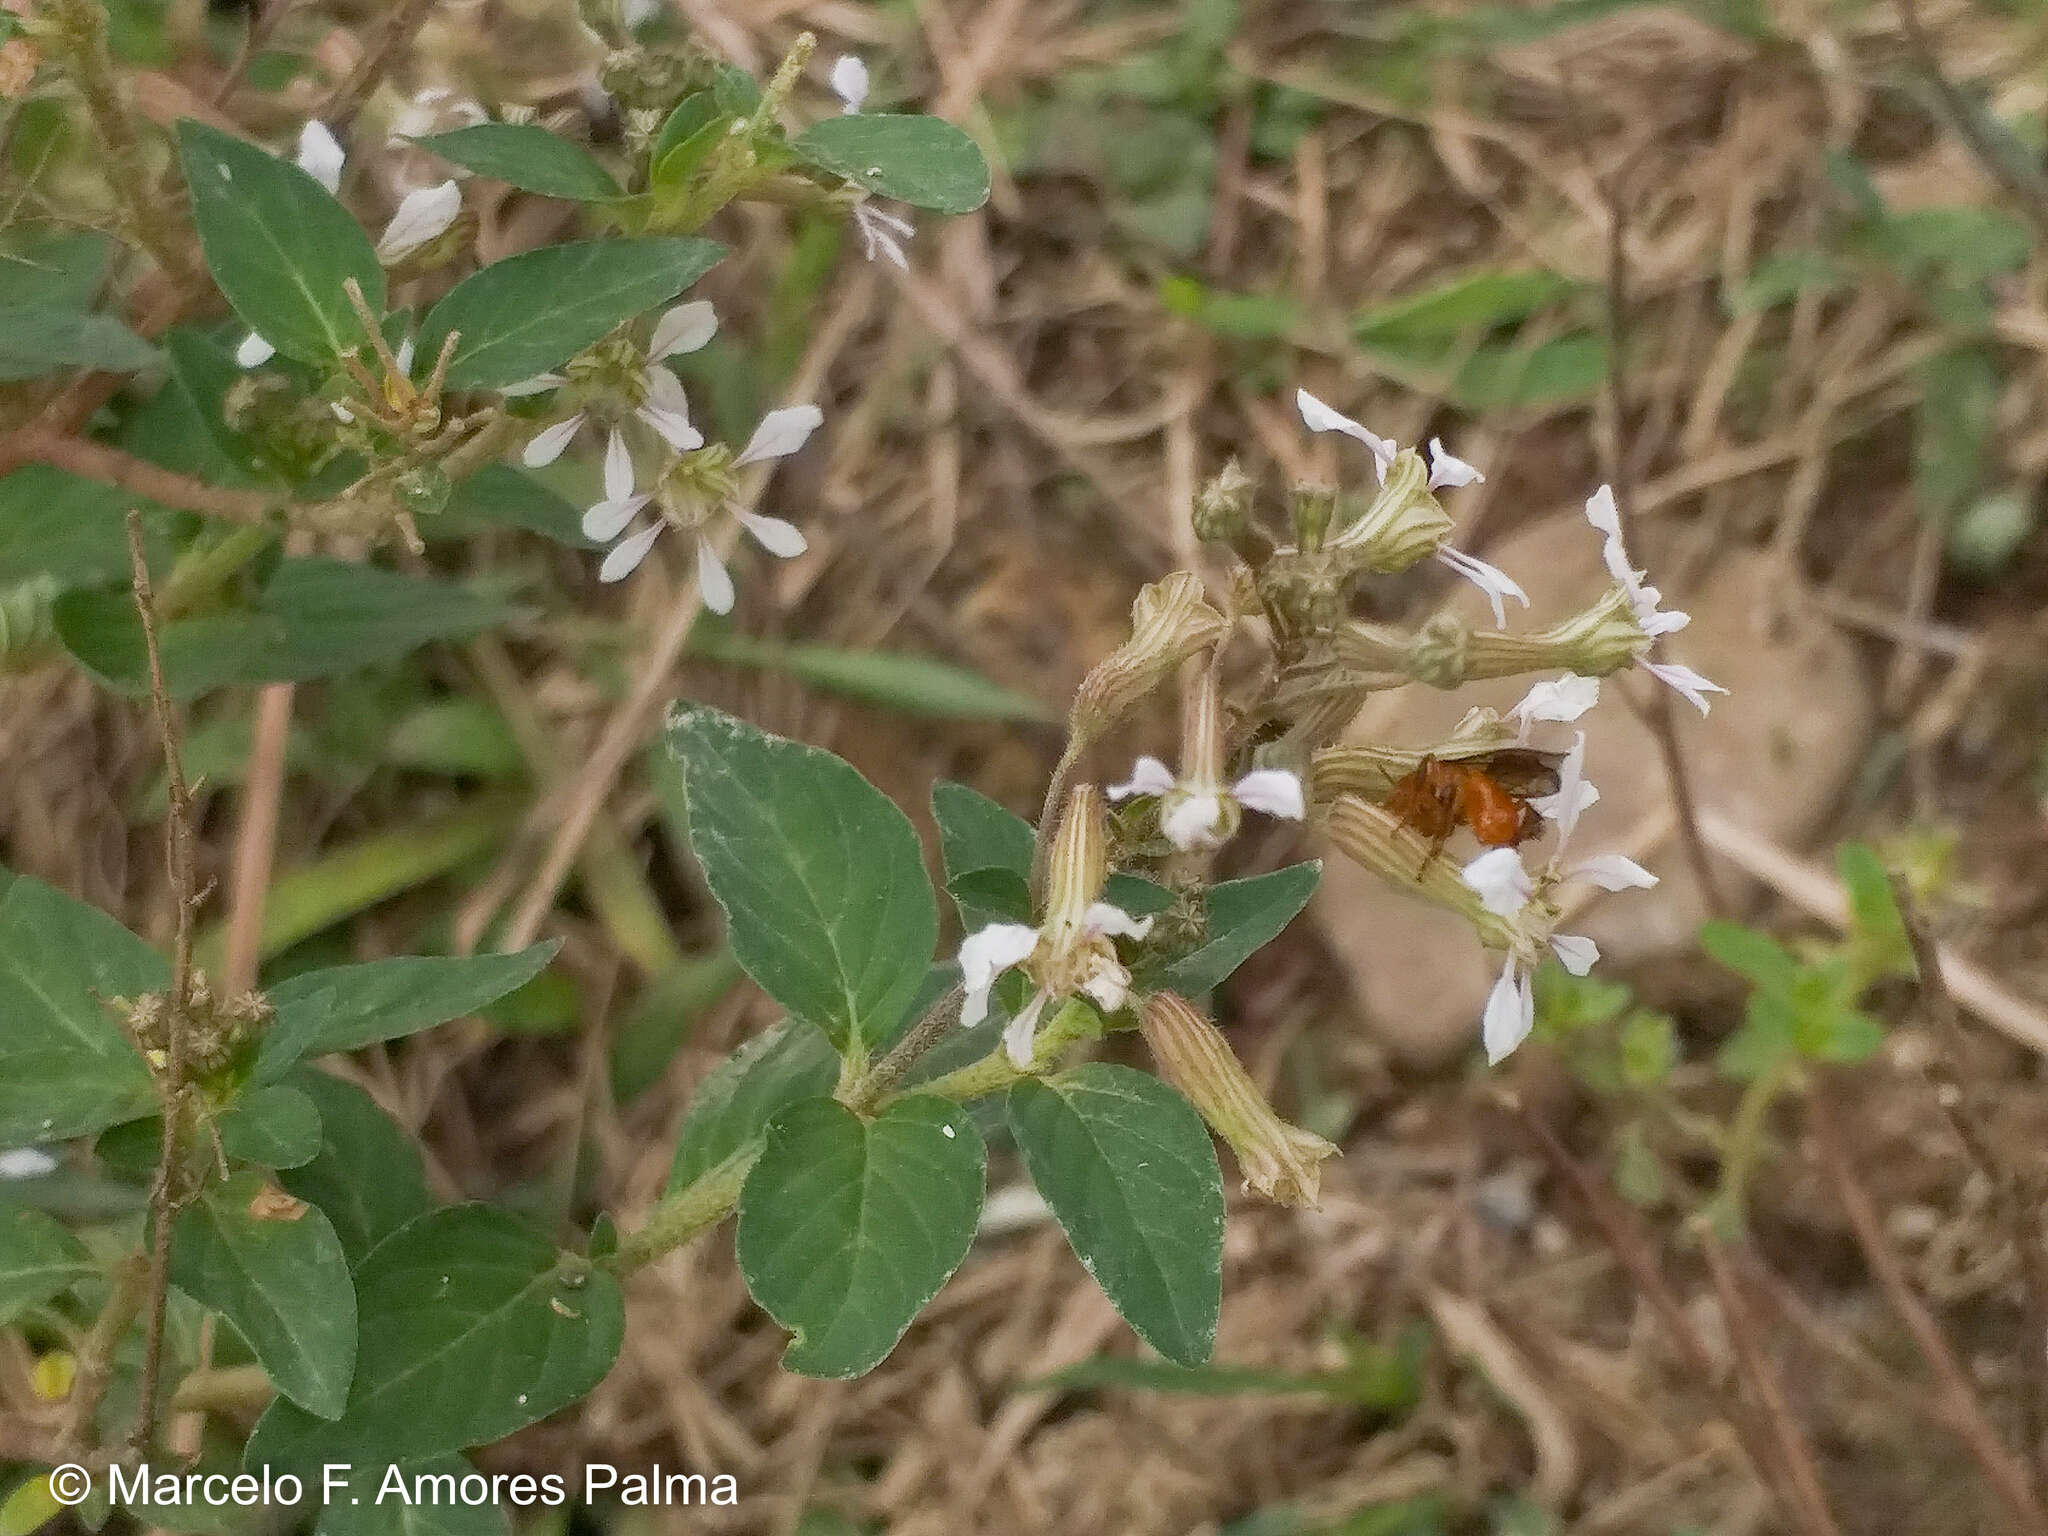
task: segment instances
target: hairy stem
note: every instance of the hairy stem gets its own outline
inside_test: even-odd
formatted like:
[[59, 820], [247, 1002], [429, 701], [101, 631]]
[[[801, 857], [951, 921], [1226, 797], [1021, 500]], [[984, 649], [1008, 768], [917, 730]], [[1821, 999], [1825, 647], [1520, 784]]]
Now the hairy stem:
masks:
[[644, 1226], [623, 1238], [615, 1252], [602, 1264], [615, 1274], [627, 1275], [691, 1240], [723, 1219], [735, 1206], [748, 1173], [760, 1154], [762, 1145], [758, 1141], [741, 1148], [711, 1170], [661, 1200]]

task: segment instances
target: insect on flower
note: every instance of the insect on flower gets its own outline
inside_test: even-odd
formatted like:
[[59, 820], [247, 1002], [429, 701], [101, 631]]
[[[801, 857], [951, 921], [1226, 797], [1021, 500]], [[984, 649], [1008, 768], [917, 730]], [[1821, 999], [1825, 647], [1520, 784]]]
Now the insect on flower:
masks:
[[1480, 843], [1491, 848], [1515, 848], [1541, 834], [1544, 818], [1530, 800], [1558, 793], [1563, 754], [1525, 747], [1509, 747], [1455, 760], [1426, 755], [1414, 769], [1395, 783], [1385, 802], [1388, 810], [1431, 841], [1424, 867], [1437, 856], [1460, 825], [1468, 827]]

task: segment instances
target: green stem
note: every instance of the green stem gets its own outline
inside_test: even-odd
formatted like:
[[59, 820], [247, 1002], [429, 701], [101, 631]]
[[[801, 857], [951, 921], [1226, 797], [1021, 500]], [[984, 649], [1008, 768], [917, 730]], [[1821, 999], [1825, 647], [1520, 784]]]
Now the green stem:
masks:
[[1720, 1187], [1712, 1202], [1717, 1223], [1727, 1225], [1729, 1236], [1738, 1236], [1744, 1223], [1747, 1185], [1765, 1149], [1767, 1113], [1789, 1083], [1791, 1072], [1783, 1068], [1774, 1068], [1747, 1084], [1728, 1126]]
[[734, 1208], [748, 1173], [762, 1150], [758, 1141], [741, 1148], [711, 1170], [663, 1198], [642, 1228], [626, 1236], [601, 1266], [616, 1274], [629, 1274], [712, 1227]]
[[267, 524], [239, 525], [208, 547], [196, 547], [180, 557], [166, 581], [161, 600], [162, 615], [166, 620], [184, 617], [205, 606], [223, 585], [272, 544], [276, 530]]

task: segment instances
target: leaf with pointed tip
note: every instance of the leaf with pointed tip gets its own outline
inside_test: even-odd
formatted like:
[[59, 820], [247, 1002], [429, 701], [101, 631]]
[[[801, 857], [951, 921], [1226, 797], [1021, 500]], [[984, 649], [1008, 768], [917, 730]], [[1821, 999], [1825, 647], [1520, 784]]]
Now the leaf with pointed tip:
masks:
[[319, 1114], [321, 1145], [313, 1159], [278, 1175], [285, 1191], [320, 1208], [327, 1215], [352, 1265], [357, 1264], [386, 1237], [432, 1207], [421, 1154], [414, 1140], [359, 1087], [322, 1071], [302, 1066], [286, 1079], [290, 1087], [313, 1101]]
[[710, 1072], [698, 1088], [679, 1135], [669, 1181], [671, 1191], [682, 1188], [761, 1136], [770, 1118], [797, 1099], [829, 1095], [837, 1079], [840, 1063], [822, 1033], [799, 1020], [785, 1019], [738, 1048]]
[[537, 124], [485, 122], [413, 139], [413, 143], [473, 172], [542, 195], [573, 201], [599, 201], [619, 197], [622, 191], [609, 173], [584, 148]]
[[975, 141], [953, 124], [932, 116], [861, 113], [822, 119], [790, 142], [791, 149], [807, 163], [876, 194], [943, 214], [965, 214], [981, 207], [991, 191], [988, 165]]
[[1218, 884], [1205, 892], [1206, 926], [1203, 944], [1164, 967], [1156, 986], [1195, 998], [1219, 985], [1249, 957], [1280, 934], [1305, 905], [1319, 880], [1321, 862], [1310, 861], [1262, 875]]

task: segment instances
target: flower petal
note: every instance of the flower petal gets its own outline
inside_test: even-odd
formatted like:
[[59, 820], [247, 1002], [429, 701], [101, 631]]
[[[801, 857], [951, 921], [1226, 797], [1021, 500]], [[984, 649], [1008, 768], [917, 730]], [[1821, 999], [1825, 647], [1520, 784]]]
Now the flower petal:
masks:
[[914, 233], [914, 226], [907, 220], [890, 215], [865, 200], [854, 208], [854, 223], [861, 240], [864, 258], [872, 263], [879, 255], [903, 271], [909, 271], [909, 260], [903, 245]]
[[734, 508], [734, 516], [765, 551], [780, 558], [794, 558], [803, 554], [808, 546], [804, 534], [793, 524], [785, 520]]
[[600, 567], [599, 576], [600, 582], [611, 583], [622, 580], [636, 570], [666, 526], [664, 522], [658, 521], [614, 546], [608, 553]]
[[1584, 778], [1585, 732], [1577, 732], [1573, 745], [1559, 766], [1559, 790], [1549, 795], [1530, 798], [1529, 803], [1541, 815], [1556, 824], [1558, 835], [1556, 854], [1561, 855], [1582, 813], [1600, 798], [1598, 789]]
[[713, 305], [708, 300], [697, 300], [674, 306], [665, 312], [657, 323], [650, 342], [648, 356], [650, 362], [658, 363], [670, 357], [695, 351], [706, 345], [716, 332], [718, 323]]
[[521, 398], [545, 393], [561, 386], [568, 381], [562, 376], [554, 373], [544, 373], [502, 388], [498, 391], [502, 398]]
[[1497, 916], [1512, 917], [1528, 903], [1534, 891], [1534, 884], [1517, 850], [1511, 847], [1491, 849], [1469, 862], [1460, 873], [1464, 883], [1477, 893], [1485, 910]]
[[599, 501], [587, 509], [581, 520], [581, 529], [586, 538], [600, 544], [608, 543], [621, 533], [651, 498], [645, 494], [616, 500]]
[[622, 501], [631, 496], [634, 490], [634, 466], [623, 433], [615, 425], [609, 432], [604, 459], [604, 484], [607, 501]]
[[235, 353], [236, 362], [244, 369], [252, 369], [261, 366], [275, 356], [276, 349], [261, 336], [252, 332], [238, 346]]
[[40, 1147], [19, 1147], [0, 1152], [0, 1180], [18, 1181], [42, 1177], [59, 1167], [58, 1159]]
[[700, 595], [706, 610], [722, 615], [730, 613], [735, 602], [735, 592], [729, 571], [707, 537], [699, 536], [697, 555], [697, 576]]
[[1281, 819], [1302, 820], [1305, 816], [1305, 798], [1300, 778], [1291, 771], [1276, 769], [1260, 769], [1245, 775], [1232, 786], [1231, 794], [1241, 807]]
[[1384, 481], [1386, 471], [1398, 453], [1398, 446], [1391, 440], [1380, 437], [1356, 421], [1343, 415], [1304, 389], [1297, 389], [1296, 404], [1305, 425], [1313, 432], [1335, 431], [1351, 437], [1366, 445], [1373, 454], [1379, 478]]
[[1082, 991], [1106, 1014], [1122, 1008], [1130, 991], [1130, 976], [1128, 971], [1119, 964], [1107, 963], [1096, 968], [1082, 984]]
[[1186, 851], [1201, 847], [1215, 847], [1218, 843], [1217, 830], [1226, 815], [1221, 794], [1212, 793], [1189, 793], [1173, 797], [1163, 806], [1160, 819], [1161, 831], [1175, 848]]
[[309, 120], [302, 128], [298, 143], [297, 166], [310, 175], [330, 194], [337, 192], [345, 160], [345, 152], [331, 130], [318, 120]]
[[1728, 690], [1712, 682], [1697, 672], [1681, 664], [1656, 662], [1645, 659], [1641, 663], [1651, 674], [1693, 704], [1703, 716], [1708, 714], [1710, 707], [1705, 695], [1709, 693], [1727, 694]]
[[1173, 788], [1176, 781], [1172, 770], [1158, 758], [1142, 755], [1134, 764], [1131, 778], [1123, 784], [1108, 786], [1105, 791], [1109, 799], [1116, 801], [1139, 795], [1161, 795]]
[[528, 443], [522, 455], [522, 461], [527, 468], [541, 468], [557, 460], [580, 430], [584, 421], [583, 412], [577, 412], [568, 418], [537, 433]]
[[1610, 539], [1618, 541], [1621, 537], [1618, 506], [1611, 486], [1603, 484], [1585, 503], [1585, 515], [1590, 525]]
[[1432, 438], [1429, 443], [1430, 467], [1427, 485], [1431, 491], [1446, 488], [1459, 488], [1484, 481], [1484, 475], [1470, 464], [1444, 450], [1440, 438]]
[[1533, 992], [1527, 977], [1511, 954], [1506, 960], [1500, 975], [1489, 994], [1482, 1017], [1482, 1038], [1489, 1064], [1497, 1065], [1526, 1039], [1533, 1028], [1534, 1016]]
[[1504, 628], [1506, 620], [1504, 598], [1513, 598], [1527, 608], [1530, 599], [1520, 586], [1504, 572], [1484, 561], [1458, 550], [1446, 546], [1437, 551], [1436, 558], [1480, 589], [1491, 606], [1497, 628]]
[[685, 417], [659, 408], [650, 403], [637, 408], [635, 415], [678, 454], [691, 452], [703, 446], [703, 436]]
[[1597, 703], [1600, 689], [1599, 678], [1567, 673], [1556, 679], [1537, 682], [1508, 714], [1520, 722], [1525, 737], [1529, 727], [1539, 721], [1568, 722], [1578, 719]]
[[438, 185], [415, 189], [404, 196], [378, 242], [376, 253], [381, 263], [394, 263], [442, 235], [454, 222], [461, 210], [462, 200], [458, 184], [452, 178]]
[[[1026, 924], [996, 923], [984, 926], [966, 937], [959, 948], [957, 958], [966, 991], [987, 993], [997, 975], [1027, 959], [1036, 947], [1039, 939], [1038, 931]], [[963, 1016], [963, 1023], [979, 1022]]]
[[1587, 882], [1607, 891], [1618, 891], [1635, 888], [1651, 888], [1659, 883], [1658, 878], [1631, 859], [1619, 854], [1604, 854], [1582, 861], [1569, 870], [1563, 878]]
[[859, 113], [870, 90], [869, 72], [863, 60], [853, 55], [842, 55], [834, 63], [830, 76], [832, 88], [842, 101], [844, 113]]
[[772, 410], [761, 422], [745, 447], [734, 461], [735, 467], [755, 462], [784, 458], [798, 451], [823, 420], [822, 411], [813, 403]]
[[1568, 935], [1553, 935], [1549, 941], [1552, 950], [1564, 968], [1574, 976], [1586, 976], [1599, 959], [1598, 946], [1590, 938]]
[[1110, 903], [1098, 901], [1090, 905], [1084, 914], [1082, 925], [1085, 931], [1119, 937], [1143, 940], [1153, 928], [1154, 918], [1136, 918]]
[[1005, 1027], [1002, 1038], [1005, 1051], [1011, 1063], [1020, 1070], [1028, 1070], [1033, 1062], [1035, 1038], [1038, 1022], [1050, 999], [1048, 993], [1041, 989], [1032, 998]]

